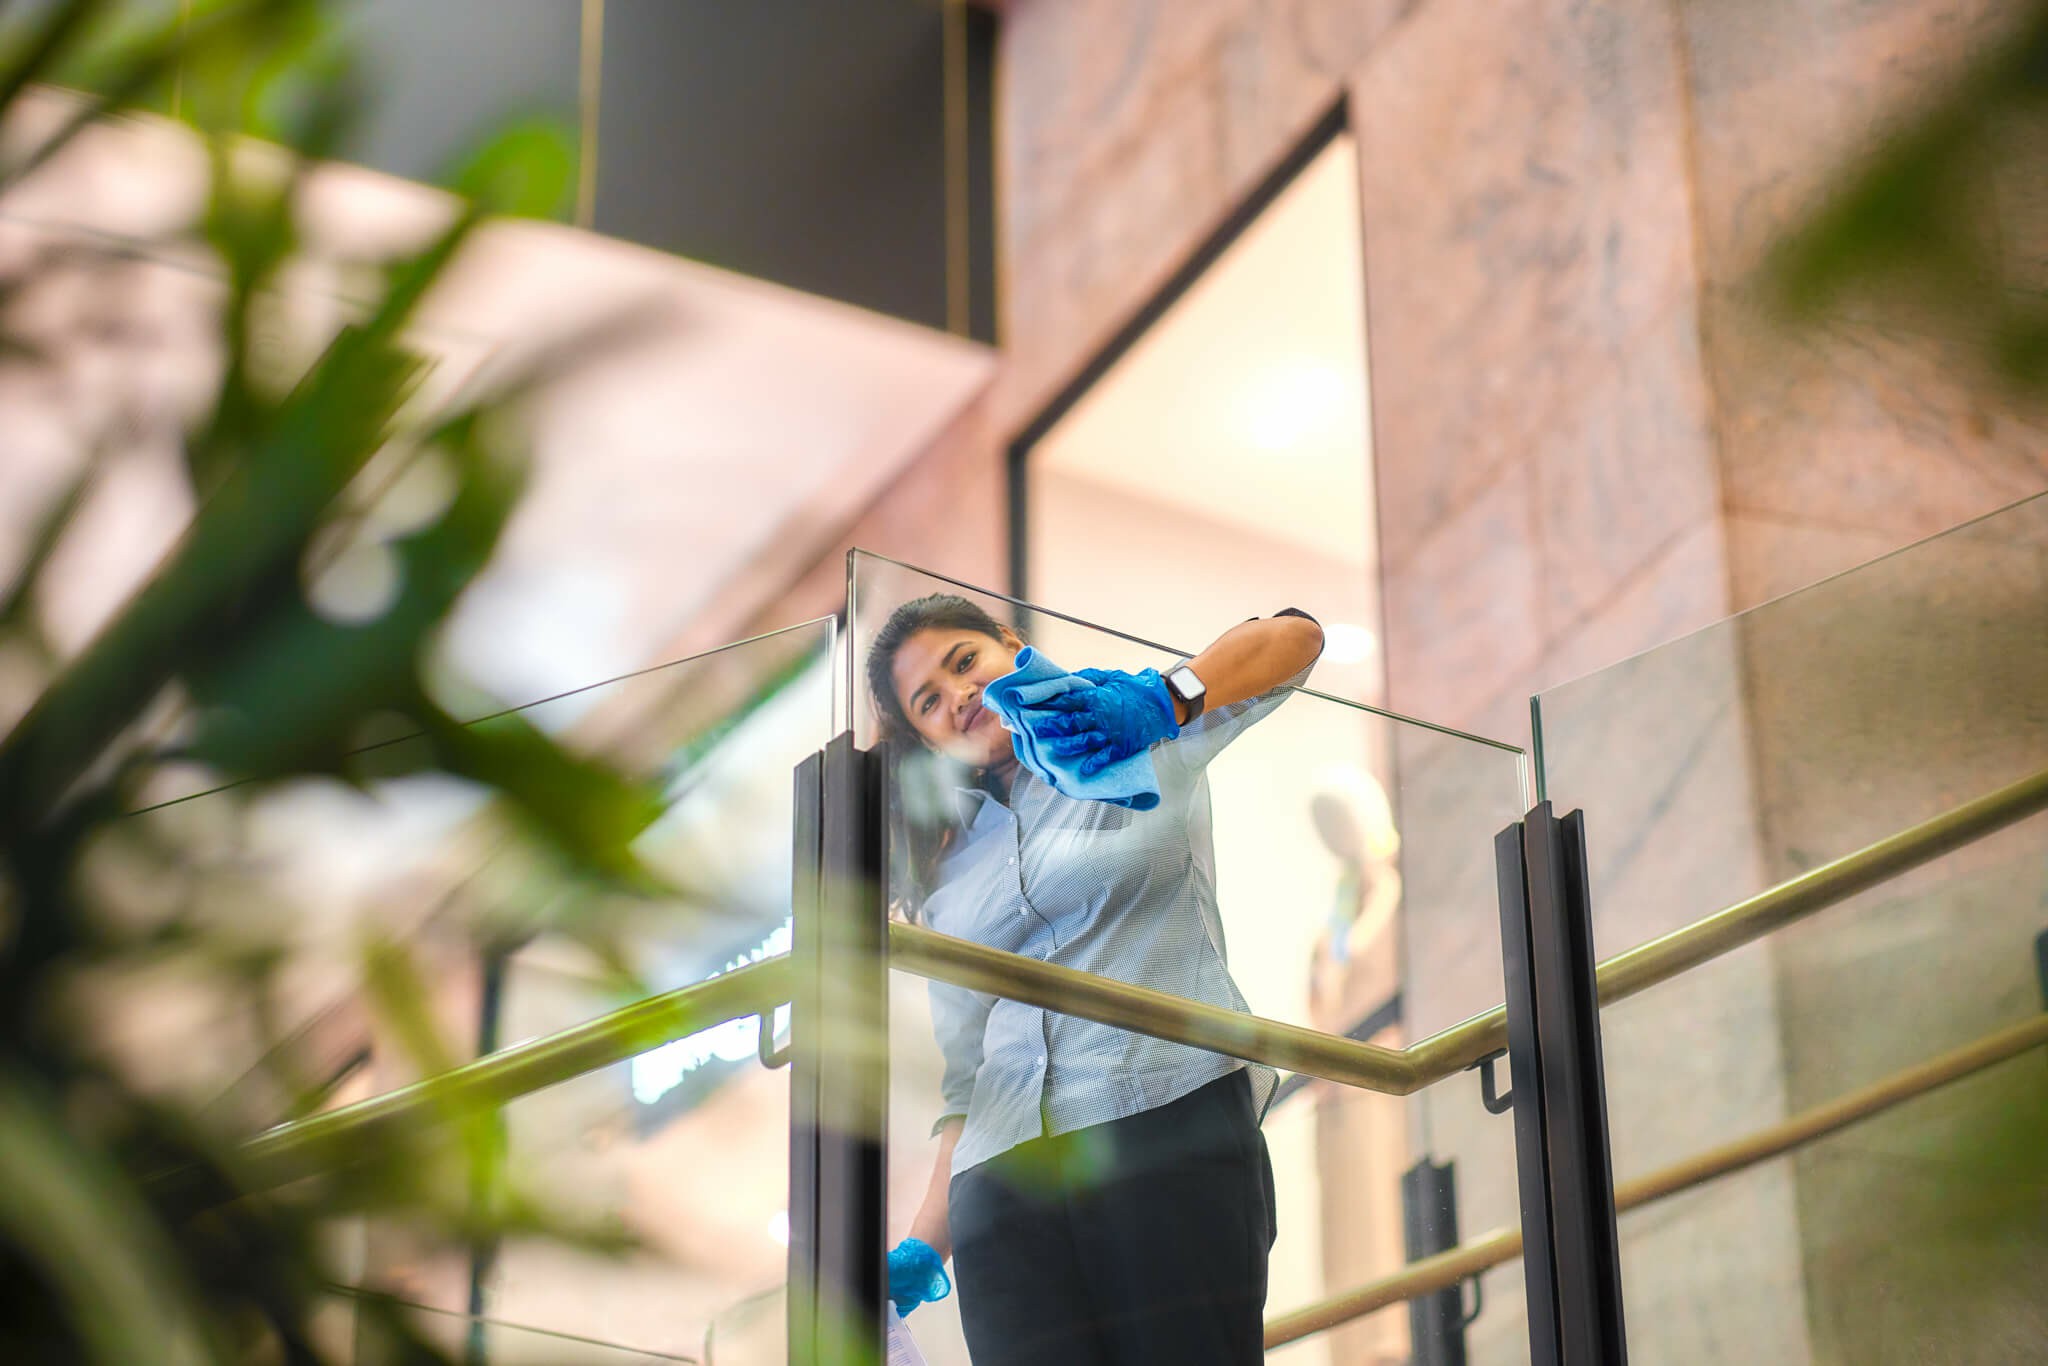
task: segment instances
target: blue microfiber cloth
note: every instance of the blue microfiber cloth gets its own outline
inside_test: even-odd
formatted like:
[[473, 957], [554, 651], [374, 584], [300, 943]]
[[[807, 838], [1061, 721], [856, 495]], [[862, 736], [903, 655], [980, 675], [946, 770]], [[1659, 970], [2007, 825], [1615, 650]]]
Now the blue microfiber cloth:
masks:
[[1063, 679], [1074, 689], [1094, 686], [1085, 680], [1066, 673], [1033, 647], [1026, 647], [1016, 656], [1014, 671], [986, 685], [981, 699], [1012, 735], [1013, 749], [1020, 762], [1054, 789], [1072, 798], [1101, 801], [1139, 811], [1151, 810], [1161, 802], [1157, 777], [1149, 750], [1142, 751], [1084, 778], [1077, 772], [1081, 756], [1066, 759], [1042, 753], [1036, 738], [1025, 728], [1014, 695], [1021, 686]]

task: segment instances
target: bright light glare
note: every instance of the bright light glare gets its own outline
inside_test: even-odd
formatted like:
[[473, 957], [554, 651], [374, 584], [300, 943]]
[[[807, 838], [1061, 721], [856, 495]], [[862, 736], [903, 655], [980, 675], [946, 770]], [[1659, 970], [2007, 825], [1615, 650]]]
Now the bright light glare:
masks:
[[1365, 627], [1346, 623], [1331, 623], [1324, 627], [1324, 661], [1340, 665], [1362, 663], [1372, 658], [1378, 648], [1376, 634]]
[[[681, 1082], [685, 1076], [715, 1059], [738, 1063], [756, 1055], [759, 1042], [759, 1018], [743, 1017], [716, 1025], [633, 1058], [629, 1067], [633, 1095], [643, 1104], [654, 1104]], [[791, 950], [794, 927], [787, 919], [758, 946], [702, 979], [707, 980]], [[771, 1030], [778, 1032], [786, 1025], [788, 1005], [778, 1006], [771, 1019]]]
[[1247, 408], [1247, 430], [1253, 444], [1266, 452], [1281, 452], [1297, 446], [1316, 431], [1331, 426], [1353, 387], [1335, 367], [1313, 363], [1272, 371], [1252, 381]]
[[784, 1210], [775, 1213], [769, 1221], [768, 1236], [779, 1245], [786, 1248], [789, 1244], [790, 1236], [790, 1221], [788, 1211]]

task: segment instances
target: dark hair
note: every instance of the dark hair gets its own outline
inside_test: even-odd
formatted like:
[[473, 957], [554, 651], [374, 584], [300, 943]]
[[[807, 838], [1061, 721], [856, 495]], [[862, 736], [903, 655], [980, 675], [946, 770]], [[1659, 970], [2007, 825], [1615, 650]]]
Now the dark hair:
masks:
[[908, 638], [922, 630], [935, 628], [972, 631], [1000, 642], [1004, 627], [981, 606], [959, 595], [933, 594], [901, 604], [891, 614], [870, 645], [866, 659], [867, 682], [884, 737], [895, 739], [916, 734], [896, 694], [893, 668], [897, 654]]
[[899, 650], [911, 636], [924, 629], [967, 630], [1000, 642], [1004, 627], [995, 617], [966, 597], [934, 593], [899, 605], [892, 613], [871, 642], [865, 661], [867, 682], [889, 759], [888, 818], [894, 832], [890, 841], [889, 902], [912, 920], [922, 919], [922, 903], [935, 882], [938, 865], [958, 834], [953, 823], [941, 815], [942, 792], [973, 781], [964, 765], [932, 750], [917, 735], [896, 694], [893, 667]]

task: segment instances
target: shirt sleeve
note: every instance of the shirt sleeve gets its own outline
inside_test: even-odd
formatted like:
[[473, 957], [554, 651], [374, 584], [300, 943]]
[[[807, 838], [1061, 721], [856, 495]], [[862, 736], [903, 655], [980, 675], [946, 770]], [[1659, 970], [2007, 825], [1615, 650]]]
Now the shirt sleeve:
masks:
[[[1199, 772], [1239, 735], [1277, 708], [1291, 693], [1305, 683], [1318, 660], [1312, 659], [1292, 676], [1264, 693], [1204, 712], [1182, 728], [1178, 737], [1159, 746], [1154, 757], [1168, 759], [1190, 772]], [[1296, 616], [1315, 621], [1307, 612], [1291, 607], [1273, 614], [1277, 616]], [[1174, 667], [1189, 662], [1183, 658]]]
[[945, 983], [930, 982], [929, 993], [935, 1034], [944, 1062], [941, 1090], [944, 1112], [932, 1129], [935, 1135], [948, 1119], [966, 1115], [982, 1060], [986, 1025], [995, 998]]

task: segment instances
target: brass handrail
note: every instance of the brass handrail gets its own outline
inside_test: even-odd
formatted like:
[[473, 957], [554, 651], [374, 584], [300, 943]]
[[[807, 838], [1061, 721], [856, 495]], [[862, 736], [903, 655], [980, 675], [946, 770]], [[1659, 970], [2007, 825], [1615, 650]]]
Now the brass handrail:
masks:
[[[890, 926], [891, 966], [969, 989], [1007, 997], [1103, 1023], [1397, 1096], [1412, 1094], [1479, 1061], [1506, 1045], [1506, 1007], [1502, 1005], [1400, 1050], [1374, 1046], [1196, 1002], [898, 923]], [[1596, 971], [1602, 1005], [1616, 1002], [2047, 807], [2048, 769], [1775, 886], [1706, 918], [1609, 959]]]
[[[1693, 923], [1601, 962], [1597, 971], [1600, 1003], [1607, 1006], [1753, 941], [1774, 930], [2048, 808], [2048, 768], [1777, 885]], [[1418, 1090], [1468, 1067], [1506, 1045], [1506, 1007], [1497, 1006], [1403, 1049], [1414, 1066]]]
[[[2047, 1012], [1803, 1112], [1783, 1122], [1617, 1186], [1616, 1211], [1627, 1211], [1747, 1168], [2048, 1043]], [[1266, 1324], [1264, 1343], [1268, 1350], [1346, 1323], [1393, 1304], [1439, 1291], [1515, 1258], [1522, 1251], [1522, 1231], [1518, 1228], [1498, 1230], [1438, 1254], [1417, 1260], [1397, 1272], [1311, 1306], [1276, 1317]]]
[[778, 955], [699, 983], [650, 998], [550, 1035], [517, 1044], [421, 1081], [334, 1110], [271, 1128], [243, 1146], [240, 1155], [254, 1184], [280, 1184], [359, 1157], [380, 1138], [423, 1122], [434, 1122], [469, 1109], [496, 1106], [725, 1022], [768, 1013], [790, 1000], [793, 976], [788, 955]]
[[[891, 964], [913, 973], [1141, 1032], [1397, 1096], [1412, 1094], [1505, 1046], [1505, 1008], [1499, 1006], [1401, 1050], [1388, 1049], [1215, 1007], [903, 925], [890, 925]], [[507, 1049], [400, 1090], [269, 1131], [243, 1149], [252, 1164], [301, 1172], [315, 1147], [345, 1161], [348, 1147], [388, 1125], [402, 1126], [445, 1106], [500, 1104], [726, 1020], [759, 1013], [789, 1000], [789, 965], [778, 958], [599, 1017], [552, 1037]], [[2043, 770], [1611, 959], [1597, 970], [1602, 1004], [1610, 1004], [1991, 832], [2048, 808], [2048, 770]]]
[[1046, 963], [907, 924], [889, 924], [889, 962], [893, 968], [968, 989], [1015, 1000], [1159, 1038], [1389, 1094], [1404, 1094], [1413, 1089], [1413, 1068], [1402, 1052], [1201, 1002], [1063, 966]]

